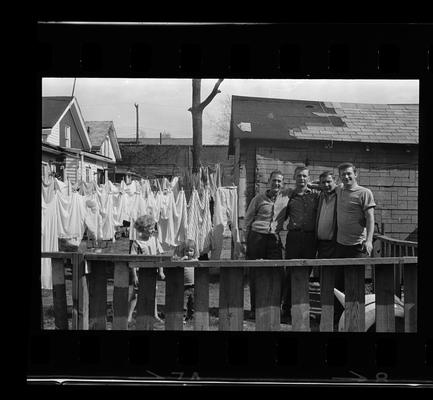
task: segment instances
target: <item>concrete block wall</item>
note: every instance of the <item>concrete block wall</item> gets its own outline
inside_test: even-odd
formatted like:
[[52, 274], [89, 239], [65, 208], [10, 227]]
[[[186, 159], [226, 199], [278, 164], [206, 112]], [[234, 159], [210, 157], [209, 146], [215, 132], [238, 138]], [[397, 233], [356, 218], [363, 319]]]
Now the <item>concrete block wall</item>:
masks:
[[[355, 143], [334, 142], [332, 148], [324, 148], [329, 142], [308, 141], [272, 142], [271, 147], [268, 143], [261, 141], [249, 141], [248, 145], [241, 142], [241, 163], [246, 162], [247, 178], [247, 193], [244, 193], [246, 206], [254, 195], [251, 190], [254, 186], [259, 191], [265, 191], [271, 171], [278, 169], [284, 173], [284, 182], [289, 186], [294, 187], [293, 173], [296, 166], [308, 164], [312, 180], [317, 180], [320, 174], [326, 170], [331, 170], [338, 174], [337, 164], [348, 161], [354, 163], [358, 170], [358, 181], [360, 185], [368, 187], [373, 193], [377, 206], [375, 210], [375, 220], [379, 225], [384, 224], [384, 233], [398, 239], [417, 240], [418, 210], [418, 153], [413, 151], [407, 152], [405, 146], [392, 144], [370, 144], [370, 151], [365, 150], [365, 144]], [[255, 151], [255, 161], [251, 158]]]
[[[142, 176], [173, 176], [180, 175], [186, 170], [192, 170], [192, 146], [162, 145], [145, 145], [123, 142], [119, 139], [119, 145], [122, 156], [122, 161], [117, 163], [116, 166], [130, 169]], [[222, 181], [222, 185], [233, 185], [233, 180], [234, 156], [228, 156], [228, 146], [218, 145], [203, 145], [201, 157], [203, 166], [219, 164], [220, 162], [223, 176]]]

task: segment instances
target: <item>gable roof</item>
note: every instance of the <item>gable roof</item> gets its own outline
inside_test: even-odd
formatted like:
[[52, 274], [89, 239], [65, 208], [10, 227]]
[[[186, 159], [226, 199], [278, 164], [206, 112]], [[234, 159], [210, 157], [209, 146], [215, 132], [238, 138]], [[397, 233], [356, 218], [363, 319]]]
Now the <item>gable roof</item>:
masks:
[[109, 138], [110, 136], [110, 140], [116, 160], [121, 160], [121, 154], [116, 133], [114, 127], [113, 121], [85, 121], [86, 128], [92, 145], [92, 151], [94, 150], [98, 151], [108, 134]]
[[69, 109], [76, 125], [78, 132], [83, 144], [83, 150], [90, 150], [91, 144], [84, 122], [80, 108], [76, 98], [74, 97], [48, 96], [50, 97], [42, 97], [42, 130], [43, 134], [47, 133], [43, 130], [53, 128], [63, 117]]
[[232, 109], [229, 144], [229, 154], [234, 154], [234, 139], [316, 140], [382, 143], [418, 144], [418, 112], [419, 106], [415, 104], [371, 104], [327, 102], [313, 101], [232, 96]]
[[57, 96], [51, 97], [42, 97], [42, 129], [47, 128], [51, 128], [57, 123], [61, 116], [70, 104], [73, 98], [74, 97], [69, 96], [65, 97]]

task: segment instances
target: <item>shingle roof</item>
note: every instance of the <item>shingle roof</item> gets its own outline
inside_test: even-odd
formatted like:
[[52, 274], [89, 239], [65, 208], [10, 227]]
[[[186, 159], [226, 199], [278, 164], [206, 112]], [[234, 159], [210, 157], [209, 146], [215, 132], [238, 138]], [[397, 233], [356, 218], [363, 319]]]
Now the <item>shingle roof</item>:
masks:
[[85, 121], [86, 128], [92, 145], [92, 150], [96, 150], [100, 148], [106, 137], [109, 133], [110, 128], [112, 124], [112, 121]]
[[42, 129], [47, 128], [52, 128], [58, 121], [60, 117], [72, 100], [73, 98], [69, 96], [67, 97], [54, 96], [52, 97], [42, 97]]
[[[193, 146], [193, 138], [163, 138], [160, 144], [160, 138], [139, 138], [139, 144], [144, 145], [180, 145]], [[124, 144], [129, 144], [127, 143], [136, 144], [136, 138], [131, 138], [118, 138], [119, 143]]]
[[324, 140], [362, 142], [385, 143], [418, 144], [418, 112], [419, 106], [415, 104], [374, 104], [344, 103], [264, 98], [232, 96], [232, 121], [230, 131], [230, 147], [233, 151], [233, 138], [247, 139], [308, 140]]
[[92, 150], [99, 150], [107, 135], [110, 135], [111, 142], [116, 159], [119, 160], [121, 159], [121, 155], [120, 150], [118, 143], [118, 139], [115, 131], [113, 121], [85, 121], [86, 128], [92, 145]]

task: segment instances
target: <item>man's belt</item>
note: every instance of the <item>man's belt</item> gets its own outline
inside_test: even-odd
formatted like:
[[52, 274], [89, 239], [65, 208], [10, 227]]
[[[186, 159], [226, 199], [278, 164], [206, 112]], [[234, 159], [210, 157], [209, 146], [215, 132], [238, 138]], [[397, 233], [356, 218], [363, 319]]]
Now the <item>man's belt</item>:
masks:
[[291, 232], [299, 232], [312, 233], [315, 231], [313, 230], [305, 230], [301, 228], [289, 228], [288, 231]]

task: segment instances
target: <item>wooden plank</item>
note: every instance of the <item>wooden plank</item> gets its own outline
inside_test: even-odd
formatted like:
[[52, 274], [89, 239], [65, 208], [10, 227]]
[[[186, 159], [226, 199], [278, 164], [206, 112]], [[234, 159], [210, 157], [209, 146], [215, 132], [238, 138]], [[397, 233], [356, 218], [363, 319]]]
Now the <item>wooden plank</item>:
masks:
[[55, 324], [56, 329], [64, 330], [68, 330], [67, 304], [66, 289], [65, 283], [64, 268], [64, 259], [52, 259], [52, 273], [53, 295], [54, 314]]
[[320, 294], [322, 311], [321, 309], [320, 332], [332, 332], [334, 325], [334, 295], [335, 273], [335, 269], [331, 267], [321, 267], [321, 273]]
[[271, 269], [267, 268], [256, 268], [255, 272], [256, 302], [255, 312], [256, 322], [256, 331], [280, 331], [280, 300], [283, 275], [283, 268], [275, 268]]
[[72, 310], [72, 329], [76, 330], [80, 329], [80, 325], [79, 321], [80, 317], [80, 283], [81, 285], [80, 279], [83, 267], [83, 259], [82, 254], [78, 253], [72, 253], [71, 257], [72, 265], [72, 303], [73, 301]]
[[73, 329], [88, 330], [89, 328], [89, 292], [87, 276], [85, 274], [85, 263], [83, 254], [79, 253], [75, 253], [72, 260], [73, 262], [73, 278], [72, 282], [73, 292], [73, 321], [72, 319]]
[[348, 266], [344, 269], [345, 275], [345, 332], [365, 332], [365, 279], [364, 281], [365, 274], [364, 270], [353, 266]]
[[[216, 267], [223, 269], [237, 267], [241, 268], [250, 267], [264, 267], [269, 268], [287, 266], [287, 267], [304, 266], [312, 267], [319, 266], [344, 266], [348, 265], [357, 266], [364, 270], [366, 265], [387, 264], [402, 263], [406, 264], [419, 262], [417, 257], [380, 257], [376, 258], [373, 257], [369, 258], [350, 258], [344, 259], [340, 258], [332, 259], [301, 259], [279, 260], [245, 260], [241, 259], [235, 260], [183, 261], [179, 261], [173, 262], [169, 261], [163, 263], [150, 261], [148, 262], [140, 260], [140, 264], [136, 264], [138, 269], [156, 269], [160, 266], [164, 266], [164, 270], [174, 268], [186, 266], [198, 268], [205, 267], [209, 268]], [[134, 261], [129, 259], [120, 260], [113, 261]]]
[[209, 268], [202, 267], [200, 268], [195, 268], [194, 275], [194, 319], [194, 330], [209, 330]]
[[138, 287], [138, 295], [136, 307], [137, 307], [136, 322], [136, 330], [153, 330], [155, 309], [156, 293], [156, 284], [157, 274], [155, 269], [138, 269], [138, 278], [139, 282]]
[[89, 286], [88, 279], [87, 275], [83, 272], [80, 279], [79, 292], [78, 320], [78, 329], [83, 330], [89, 330]]
[[393, 269], [386, 266], [382, 266], [378, 265], [375, 270], [376, 288], [376, 308], [375, 306], [376, 314], [376, 332], [395, 332], [395, 321], [394, 298], [394, 290], [393, 285], [394, 277], [394, 273]]
[[74, 253], [68, 252], [41, 252], [41, 258], [61, 259], [72, 259], [72, 257]]
[[166, 288], [166, 301], [165, 324], [165, 330], [183, 330], [183, 320], [184, 314], [183, 310], [184, 302], [184, 268], [182, 267], [169, 269], [165, 272]]
[[309, 289], [309, 267], [294, 267], [291, 272], [292, 280], [291, 284], [292, 290], [292, 306], [291, 310], [292, 320], [292, 331], [310, 331], [310, 318]]
[[138, 262], [161, 262], [161, 263], [172, 260], [170, 256], [149, 256], [132, 254], [118, 253], [85, 253], [85, 259], [88, 260], [109, 261], [111, 262], [120, 261], [133, 262], [131, 261]]
[[129, 287], [129, 272], [128, 263], [124, 262], [115, 262], [114, 267], [114, 278], [113, 301], [113, 321], [112, 330], [128, 330], [128, 309]]
[[107, 289], [106, 268], [106, 262], [102, 261], [93, 261], [91, 264], [91, 272], [89, 275], [89, 330], [106, 330]]
[[404, 265], [403, 269], [404, 271], [404, 316], [405, 332], [417, 332], [417, 271], [418, 265]]
[[243, 278], [244, 272], [242, 268], [224, 268], [220, 270], [219, 308], [219, 330], [226, 331], [243, 331], [243, 307], [244, 297]]

